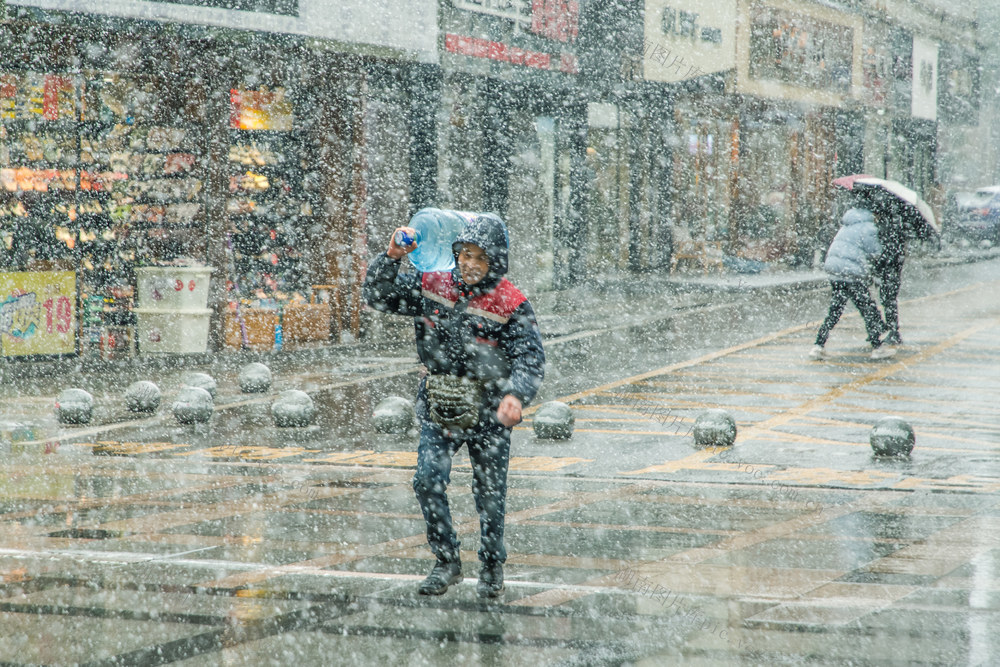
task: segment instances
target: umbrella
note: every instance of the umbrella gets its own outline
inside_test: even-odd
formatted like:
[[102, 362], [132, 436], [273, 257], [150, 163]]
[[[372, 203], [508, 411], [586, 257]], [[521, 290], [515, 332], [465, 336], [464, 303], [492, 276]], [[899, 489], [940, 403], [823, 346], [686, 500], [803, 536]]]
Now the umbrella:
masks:
[[879, 178], [864, 174], [856, 174], [836, 178], [832, 183], [847, 190], [856, 191], [867, 189], [879, 191], [892, 195], [892, 199], [901, 205], [895, 207], [899, 212], [907, 229], [919, 238], [926, 238], [940, 235], [941, 229], [929, 204], [919, 197], [916, 192], [897, 181]]

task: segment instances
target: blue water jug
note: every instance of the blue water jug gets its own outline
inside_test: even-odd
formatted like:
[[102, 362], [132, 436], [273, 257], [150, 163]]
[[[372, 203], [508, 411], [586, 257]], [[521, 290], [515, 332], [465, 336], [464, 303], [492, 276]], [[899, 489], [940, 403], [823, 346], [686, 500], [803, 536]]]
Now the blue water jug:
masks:
[[418, 211], [412, 218], [408, 226], [415, 230], [417, 237], [411, 238], [404, 232], [397, 232], [395, 239], [396, 245], [407, 246], [415, 241], [418, 247], [408, 255], [414, 266], [421, 272], [448, 271], [454, 268], [455, 263], [452, 245], [464, 228], [467, 223], [475, 219], [474, 213], [444, 209], [426, 208]]

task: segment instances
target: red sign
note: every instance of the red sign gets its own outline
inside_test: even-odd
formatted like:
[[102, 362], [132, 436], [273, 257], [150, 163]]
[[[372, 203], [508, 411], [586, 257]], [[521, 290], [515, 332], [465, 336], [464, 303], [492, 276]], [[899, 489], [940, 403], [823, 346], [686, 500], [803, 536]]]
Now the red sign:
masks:
[[445, 47], [447, 51], [457, 54], [480, 58], [484, 58], [539, 69], [548, 70], [555, 69], [567, 73], [579, 73], [575, 54], [560, 54], [557, 61], [551, 54], [514, 47], [503, 43], [449, 33], [445, 37]]
[[532, 0], [532, 12], [531, 31], [543, 37], [564, 42], [574, 42], [578, 34], [579, 22], [579, 3], [571, 0]]

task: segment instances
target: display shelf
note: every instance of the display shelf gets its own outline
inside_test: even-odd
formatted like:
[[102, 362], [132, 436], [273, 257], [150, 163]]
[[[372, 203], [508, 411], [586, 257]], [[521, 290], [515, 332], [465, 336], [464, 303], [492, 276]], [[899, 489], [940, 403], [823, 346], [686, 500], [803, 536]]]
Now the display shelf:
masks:
[[312, 211], [304, 185], [304, 169], [300, 162], [302, 133], [293, 131], [231, 129], [227, 168], [229, 184], [226, 206], [226, 225], [232, 241], [232, 254], [230, 284], [239, 286], [240, 293], [231, 296], [243, 299], [281, 294], [308, 293], [308, 280], [305, 270], [305, 263], [299, 246], [304, 236], [301, 229], [311, 221]]

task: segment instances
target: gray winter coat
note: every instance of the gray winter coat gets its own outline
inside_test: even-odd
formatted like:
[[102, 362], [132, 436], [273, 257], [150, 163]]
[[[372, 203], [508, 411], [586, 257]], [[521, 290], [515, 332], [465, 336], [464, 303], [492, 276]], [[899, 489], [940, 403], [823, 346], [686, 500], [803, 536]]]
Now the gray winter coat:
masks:
[[842, 225], [830, 246], [825, 259], [824, 268], [832, 280], [851, 282], [859, 282], [866, 281], [870, 278], [874, 262], [881, 253], [881, 245], [879, 241], [877, 228], [872, 213], [864, 208], [851, 208], [843, 215]]

